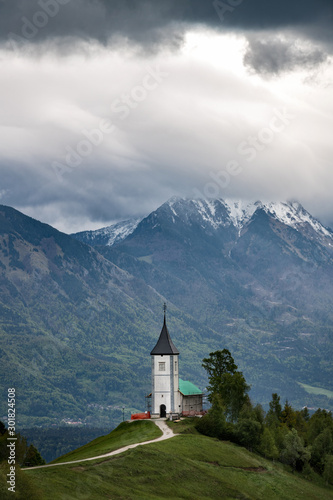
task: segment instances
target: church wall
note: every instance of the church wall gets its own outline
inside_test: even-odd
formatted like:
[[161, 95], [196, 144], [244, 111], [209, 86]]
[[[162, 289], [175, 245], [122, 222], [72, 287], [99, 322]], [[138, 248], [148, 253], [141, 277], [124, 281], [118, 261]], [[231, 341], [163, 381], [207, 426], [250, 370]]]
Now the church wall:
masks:
[[174, 356], [173, 363], [173, 376], [174, 384], [173, 382], [174, 396], [174, 406], [173, 410], [177, 413], [177, 412], [181, 412], [181, 405], [179, 389], [179, 356]]
[[152, 413], [156, 415], [160, 413], [160, 405], [164, 404], [166, 407], [166, 412], [167, 414], [173, 411], [177, 412], [181, 410], [180, 405], [180, 397], [178, 389], [179, 387], [179, 378], [178, 355], [154, 355], [152, 363], [152, 373], [153, 383], [152, 392], [153, 396], [152, 401]]
[[153, 391], [154, 391], [153, 414], [160, 414], [160, 405], [164, 404], [166, 407], [166, 412], [170, 411], [171, 401], [171, 383], [170, 376], [171, 372], [170, 367], [170, 356], [166, 355], [153, 356], [153, 372], [154, 386]]
[[203, 398], [202, 395], [192, 395], [188, 396], [182, 396], [182, 412], [188, 413], [193, 412], [201, 412], [203, 408], [202, 401]]

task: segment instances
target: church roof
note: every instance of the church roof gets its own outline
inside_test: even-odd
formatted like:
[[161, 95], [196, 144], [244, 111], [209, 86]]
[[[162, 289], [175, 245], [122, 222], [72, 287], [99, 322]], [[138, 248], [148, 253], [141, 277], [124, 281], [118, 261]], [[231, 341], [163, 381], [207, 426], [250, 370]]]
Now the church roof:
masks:
[[199, 395], [203, 394], [201, 390], [192, 383], [189, 381], [183, 381], [183, 380], [179, 378], [179, 391], [185, 396], [195, 395]]
[[160, 336], [157, 342], [157, 343], [153, 349], [150, 354], [153, 355], [177, 355], [180, 353], [179, 352], [173, 343], [169, 334], [166, 324], [166, 318], [164, 314], [164, 321]]

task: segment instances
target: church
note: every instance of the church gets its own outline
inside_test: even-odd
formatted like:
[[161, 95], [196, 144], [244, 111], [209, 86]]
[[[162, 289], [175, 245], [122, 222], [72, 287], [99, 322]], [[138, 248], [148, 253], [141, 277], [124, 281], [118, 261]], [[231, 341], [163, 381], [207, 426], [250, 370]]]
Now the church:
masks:
[[179, 379], [179, 352], [172, 341], [166, 323], [166, 305], [164, 305], [164, 320], [162, 329], [158, 340], [155, 346], [150, 353], [152, 361], [152, 381], [151, 404], [151, 418], [159, 418], [168, 417], [172, 419], [177, 418], [180, 416], [199, 415], [203, 413], [203, 393], [193, 383]]

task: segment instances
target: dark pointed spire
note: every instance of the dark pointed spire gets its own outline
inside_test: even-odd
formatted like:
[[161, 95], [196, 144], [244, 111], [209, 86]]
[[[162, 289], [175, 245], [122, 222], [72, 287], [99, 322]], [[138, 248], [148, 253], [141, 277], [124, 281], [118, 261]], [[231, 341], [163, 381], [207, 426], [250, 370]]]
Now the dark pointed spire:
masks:
[[163, 307], [164, 313], [164, 319], [163, 326], [161, 331], [160, 336], [156, 345], [150, 354], [153, 355], [177, 355], [180, 353], [174, 345], [172, 341], [166, 325], [166, 311], [167, 307], [165, 302]]

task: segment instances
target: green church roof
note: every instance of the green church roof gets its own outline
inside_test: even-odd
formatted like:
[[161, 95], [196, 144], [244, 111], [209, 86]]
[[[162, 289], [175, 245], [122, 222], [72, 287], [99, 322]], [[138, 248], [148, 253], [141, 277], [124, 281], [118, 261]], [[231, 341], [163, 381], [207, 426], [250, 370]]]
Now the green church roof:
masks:
[[197, 395], [203, 394], [201, 390], [192, 383], [189, 381], [183, 381], [183, 380], [179, 378], [179, 390], [184, 396]]

